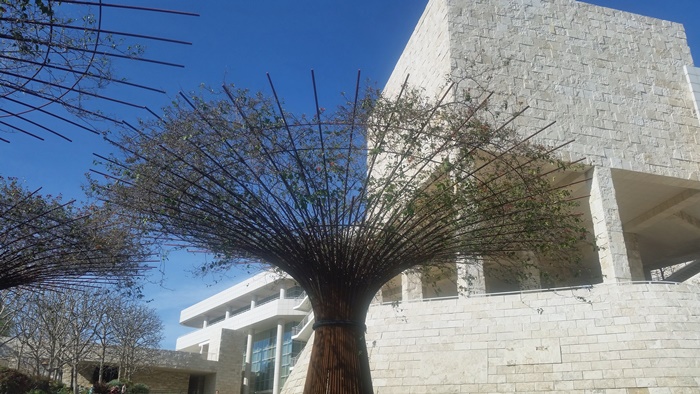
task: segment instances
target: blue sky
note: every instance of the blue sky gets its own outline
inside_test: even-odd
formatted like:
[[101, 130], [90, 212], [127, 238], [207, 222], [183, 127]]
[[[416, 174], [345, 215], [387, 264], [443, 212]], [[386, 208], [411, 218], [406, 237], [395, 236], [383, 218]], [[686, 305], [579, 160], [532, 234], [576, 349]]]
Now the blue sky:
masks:
[[[106, 89], [109, 95], [146, 105], [155, 110], [168, 104], [178, 92], [196, 90], [200, 84], [216, 87], [225, 82], [256, 90], [269, 91], [265, 72], [271, 74], [278, 92], [291, 110], [309, 112], [313, 98], [311, 87], [310, 70], [315, 69], [322, 105], [331, 106], [343, 91], [353, 91], [357, 69], [362, 69], [363, 76], [382, 86], [389, 76], [427, 1], [423, 0], [358, 0], [351, 2], [333, 2], [317, 0], [219, 1], [150, 0], [148, 6], [199, 12], [199, 18], [130, 11], [105, 10], [104, 28], [129, 31], [191, 41], [193, 46], [146, 42], [146, 56], [165, 61], [185, 64], [184, 70], [129, 61], [114, 62], [117, 74], [131, 81], [165, 89], [169, 94], [163, 95], [113, 86]], [[68, 198], [82, 198], [80, 187], [84, 182], [84, 175], [92, 166], [93, 152], [106, 154], [111, 150], [100, 137], [57, 123], [56, 128], [73, 139], [72, 143], [48, 136], [41, 142], [22, 135], [9, 135], [10, 144], [0, 144], [0, 175], [21, 177], [28, 188], [42, 187], [45, 193], [62, 194]], [[200, 253], [179, 252], [171, 255], [161, 266], [163, 273], [154, 275], [154, 280], [163, 279], [163, 285], [149, 285], [146, 290], [152, 306], [158, 309], [166, 326], [166, 338], [162, 346], [173, 350], [177, 336], [190, 330], [178, 326], [179, 311], [190, 304], [215, 293], [244, 278], [248, 273], [233, 271], [225, 278], [196, 278], [187, 272], [206, 256]], [[700, 63], [700, 0], [590, 0], [591, 3], [683, 23], [696, 61]], [[133, 119], [147, 116], [147, 112], [96, 101], [103, 110], [120, 118]]]

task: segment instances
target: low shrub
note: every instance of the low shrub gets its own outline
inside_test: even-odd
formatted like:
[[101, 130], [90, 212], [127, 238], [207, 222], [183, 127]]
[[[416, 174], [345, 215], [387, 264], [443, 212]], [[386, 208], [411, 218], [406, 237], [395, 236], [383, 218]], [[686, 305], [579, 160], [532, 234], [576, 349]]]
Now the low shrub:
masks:
[[142, 383], [136, 383], [129, 389], [128, 393], [131, 394], [150, 394], [150, 388], [146, 385]]
[[114, 387], [119, 387], [121, 388], [123, 384], [120, 380], [116, 379], [115, 379], [106, 383], [107, 386], [111, 388]]
[[12, 394], [25, 393], [34, 388], [34, 381], [27, 375], [16, 370], [2, 367], [0, 367], [0, 394]]
[[109, 394], [110, 388], [107, 384], [98, 382], [96, 382], [93, 386], [93, 394]]

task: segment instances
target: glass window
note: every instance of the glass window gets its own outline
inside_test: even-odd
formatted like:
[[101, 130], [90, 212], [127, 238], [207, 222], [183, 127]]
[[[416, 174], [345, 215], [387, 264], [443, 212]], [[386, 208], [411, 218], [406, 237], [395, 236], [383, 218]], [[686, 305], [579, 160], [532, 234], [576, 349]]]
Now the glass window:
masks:
[[[273, 387], [275, 357], [276, 349], [276, 328], [264, 331], [255, 334], [253, 340], [253, 347], [251, 359], [251, 364], [252, 380], [251, 384], [256, 394], [270, 393]], [[282, 386], [289, 375], [292, 360], [303, 348], [304, 343], [292, 341], [292, 328], [298, 324], [298, 322], [290, 322], [285, 324], [284, 329], [282, 349], [282, 356], [280, 366], [280, 386]]]

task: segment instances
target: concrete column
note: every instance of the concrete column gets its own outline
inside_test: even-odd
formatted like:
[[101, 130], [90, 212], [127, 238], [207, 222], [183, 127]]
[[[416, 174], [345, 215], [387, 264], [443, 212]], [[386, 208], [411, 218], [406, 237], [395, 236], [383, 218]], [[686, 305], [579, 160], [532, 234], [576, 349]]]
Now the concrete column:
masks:
[[532, 290], [541, 289], [540, 269], [536, 266], [528, 265], [523, 268], [522, 273], [520, 277], [520, 290]]
[[423, 298], [422, 285], [422, 275], [419, 273], [412, 272], [410, 273], [402, 273], [402, 300], [406, 301], [422, 299]]
[[284, 328], [284, 320], [279, 319], [277, 325], [277, 332], [275, 354], [275, 359], [273, 381], [273, 387], [272, 394], [279, 394], [281, 387], [280, 382], [281, 374], [282, 348], [283, 344]]
[[521, 290], [532, 290], [541, 289], [542, 285], [541, 283], [540, 268], [539, 269], [540, 264], [539, 259], [535, 253], [531, 252], [522, 252], [517, 255], [522, 261], [522, 267], [520, 267], [519, 277], [518, 275], [519, 286]]
[[473, 294], [484, 294], [486, 291], [485, 284], [485, 280], [483, 268], [483, 259], [474, 259], [458, 258], [457, 267], [457, 277], [458, 293], [460, 297], [468, 297]]
[[382, 289], [380, 289], [375, 295], [373, 298], [373, 299], [372, 303], [376, 303], [380, 304], [383, 302], [383, 298]]
[[638, 243], [638, 235], [633, 233], [624, 233], [625, 244], [627, 249], [628, 259], [630, 268], [631, 280], [634, 281], [643, 281], [647, 279], [644, 270]]
[[286, 295], [286, 290], [284, 288], [280, 288], [280, 299], [285, 299]]
[[254, 309], [256, 307], [257, 297], [258, 296], [253, 296], [251, 300], [250, 309]]
[[589, 203], [595, 237], [598, 250], [598, 255], [604, 282], [610, 283], [631, 281], [630, 266], [614, 187], [611, 170], [605, 167], [594, 167], [589, 174], [591, 179]]
[[243, 394], [250, 394], [250, 389], [252, 366], [252, 357], [254, 337], [254, 330], [249, 328], [247, 336], [246, 348], [245, 359], [245, 367], [243, 383]]
[[206, 328], [208, 326], [208, 322], [209, 318], [208, 316], [205, 316], [202, 324], [202, 328]]
[[[210, 350], [215, 346], [218, 350], [218, 361], [214, 367], [216, 372], [215, 375], [207, 375], [208, 385], [212, 390], [208, 391], [199, 391], [199, 393], [222, 394], [241, 394], [243, 386], [243, 377], [241, 371], [245, 371], [244, 361], [240, 356], [246, 349], [246, 338], [245, 333], [238, 330], [222, 329], [221, 334], [219, 338], [212, 338], [212, 344]], [[184, 394], [184, 392], [177, 393]]]
[[225, 314], [225, 319], [229, 319], [230, 318], [231, 308], [229, 307], [227, 307]]

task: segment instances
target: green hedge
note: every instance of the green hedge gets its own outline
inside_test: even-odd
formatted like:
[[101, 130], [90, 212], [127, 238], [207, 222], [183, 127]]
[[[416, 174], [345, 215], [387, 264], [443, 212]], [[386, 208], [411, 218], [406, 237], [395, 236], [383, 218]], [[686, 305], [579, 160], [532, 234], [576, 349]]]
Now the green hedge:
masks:
[[14, 369], [0, 367], [0, 394], [69, 394], [70, 392], [62, 383], [49, 380], [48, 378], [42, 377], [33, 377]]

